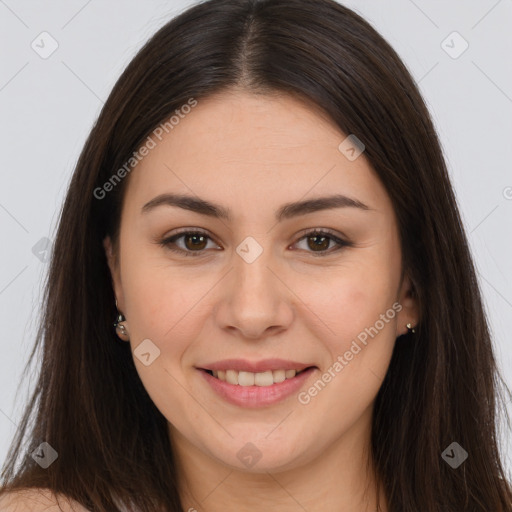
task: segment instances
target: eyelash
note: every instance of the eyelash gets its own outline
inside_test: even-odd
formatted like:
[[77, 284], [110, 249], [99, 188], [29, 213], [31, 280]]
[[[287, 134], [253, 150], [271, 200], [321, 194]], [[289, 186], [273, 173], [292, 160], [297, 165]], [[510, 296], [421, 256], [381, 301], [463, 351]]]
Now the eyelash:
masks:
[[[202, 235], [207, 237], [208, 239], [213, 240], [206, 232], [199, 230], [184, 230], [173, 235], [157, 241], [159, 245], [181, 255], [195, 257], [202, 256], [206, 249], [195, 251], [181, 249], [177, 249], [170, 246], [175, 243], [175, 241], [187, 235]], [[323, 230], [315, 229], [305, 233], [299, 238], [296, 243], [306, 238], [314, 236], [325, 236], [338, 244], [338, 248], [334, 250], [320, 251], [316, 253], [313, 251], [308, 251], [315, 257], [324, 257], [340, 250], [344, 247], [351, 247], [353, 244], [338, 237], [330, 230]]]

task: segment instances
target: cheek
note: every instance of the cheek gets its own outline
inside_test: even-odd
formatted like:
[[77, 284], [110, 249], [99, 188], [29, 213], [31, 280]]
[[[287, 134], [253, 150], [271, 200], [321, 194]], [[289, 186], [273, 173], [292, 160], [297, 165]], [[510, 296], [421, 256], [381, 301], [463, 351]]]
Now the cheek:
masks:
[[351, 340], [378, 322], [378, 328], [387, 333], [394, 322], [395, 310], [390, 311], [385, 320], [390, 320], [382, 326], [381, 317], [391, 308], [397, 298], [395, 292], [398, 282], [398, 278], [394, 272], [377, 272], [374, 266], [367, 266], [360, 265], [342, 269], [338, 269], [330, 273], [329, 278], [322, 283], [314, 279], [304, 282], [305, 288], [299, 295], [305, 299], [303, 314], [309, 318], [314, 318], [330, 342], [331, 347], [340, 350], [351, 344]]
[[[309, 308], [321, 317], [321, 331], [312, 332], [323, 343], [324, 353], [318, 378], [299, 397], [299, 403], [315, 409], [315, 414], [319, 415], [319, 425], [333, 425], [329, 433], [335, 436], [338, 428], [349, 428], [364, 412], [371, 404], [375, 398], [386, 374], [392, 354], [396, 337], [396, 316], [400, 306], [396, 301], [395, 284], [389, 275], [385, 278], [365, 279], [357, 272], [353, 272], [349, 277], [345, 274], [331, 281], [331, 292], [329, 297], [316, 293], [308, 304]], [[310, 311], [308, 317], [312, 323], [319, 324]]]
[[[155, 260], [127, 248], [125, 258], [121, 260], [126, 312], [134, 361], [139, 376], [145, 388], [158, 409], [171, 421], [178, 421], [175, 411], [183, 409], [180, 405], [191, 399], [184, 389], [182, 370], [180, 366], [184, 355], [194, 341], [200, 338], [201, 323], [196, 316], [201, 312], [201, 298], [205, 292], [205, 282], [199, 279], [193, 280], [177, 268]], [[143, 351], [138, 349], [149, 339], [154, 346], [150, 344], [151, 363], [147, 366], [138, 355]]]
[[126, 315], [133, 340], [133, 348], [144, 339], [149, 338], [158, 346], [162, 354], [169, 364], [175, 364], [192, 340], [198, 339], [201, 327], [200, 316], [204, 315], [207, 302], [205, 294], [214, 287], [218, 279], [213, 274], [199, 267], [195, 270], [181, 267], [160, 257], [149, 256], [135, 250], [130, 250], [127, 243], [126, 256], [122, 262], [123, 290], [125, 295]]
[[[374, 263], [366, 266], [361, 259], [359, 264], [332, 274], [328, 287], [328, 293], [322, 293], [320, 286], [315, 286], [313, 293], [309, 295], [308, 306], [301, 314], [310, 320], [312, 334], [323, 343], [324, 352], [319, 378], [328, 383], [324, 385], [320, 383], [306, 391], [301, 404], [313, 399], [319, 404], [323, 403], [326, 410], [331, 410], [331, 414], [339, 415], [339, 421], [352, 421], [368, 407], [374, 399], [386, 374], [395, 344], [397, 311], [401, 307], [396, 301], [396, 292], [399, 276], [395, 268], [383, 268]], [[319, 324], [316, 315], [322, 320]]]

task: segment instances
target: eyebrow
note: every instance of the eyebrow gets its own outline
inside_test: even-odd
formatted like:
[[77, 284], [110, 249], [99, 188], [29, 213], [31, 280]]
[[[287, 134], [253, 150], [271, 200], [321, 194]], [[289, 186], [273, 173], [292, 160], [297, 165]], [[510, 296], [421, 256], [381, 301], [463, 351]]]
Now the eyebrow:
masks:
[[[141, 211], [143, 214], [151, 211], [160, 206], [172, 206], [184, 209], [203, 215], [228, 221], [232, 220], [231, 210], [222, 206], [197, 197], [180, 194], [164, 193], [152, 199], [143, 206]], [[359, 200], [340, 194], [328, 196], [316, 198], [297, 202], [287, 203], [280, 207], [276, 212], [275, 217], [277, 221], [281, 221], [306, 214], [329, 209], [349, 207], [365, 210], [373, 210]]]

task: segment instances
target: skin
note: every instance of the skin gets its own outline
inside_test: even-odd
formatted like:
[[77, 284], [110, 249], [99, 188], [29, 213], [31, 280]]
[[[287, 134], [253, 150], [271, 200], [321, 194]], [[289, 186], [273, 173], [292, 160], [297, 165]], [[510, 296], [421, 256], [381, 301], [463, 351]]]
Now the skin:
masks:
[[[256, 95], [240, 90], [231, 90], [202, 100], [138, 165], [129, 177], [122, 211], [119, 254], [113, 254], [110, 237], [104, 240], [119, 310], [124, 313], [132, 351], [146, 338], [159, 347], [160, 355], [147, 367], [135, 356], [136, 369], [151, 398], [168, 421], [170, 439], [178, 461], [183, 509], [214, 512], [279, 510], [284, 512], [336, 510], [342, 512], [376, 511], [375, 473], [367, 470], [373, 403], [387, 370], [396, 338], [407, 332], [406, 323], [417, 324], [418, 314], [407, 275], [402, 279], [401, 251], [395, 214], [389, 196], [363, 154], [351, 162], [337, 148], [347, 135], [312, 105], [284, 95]], [[304, 406], [295, 394], [276, 404], [255, 410], [230, 404], [214, 393], [196, 367], [227, 358], [244, 358], [253, 361], [274, 357], [312, 363], [318, 367], [301, 390], [308, 390], [366, 328], [374, 325], [397, 301], [402, 308], [324, 388]], [[183, 193], [201, 197], [230, 209], [234, 218], [229, 222], [168, 205], [141, 214], [142, 206], [163, 192]], [[313, 212], [276, 223], [274, 213], [284, 203], [326, 196], [336, 191], [367, 204], [370, 210], [349, 207]], [[195, 258], [177, 254], [153, 242], [175, 233], [179, 228], [202, 229], [211, 237], [202, 244], [185, 236], [175, 241], [175, 248], [203, 253]], [[329, 229], [353, 245], [337, 249], [334, 241], [316, 251], [303, 233], [315, 229]], [[254, 238], [264, 251], [253, 263], [246, 262], [235, 250], [248, 235]], [[236, 455], [250, 441], [262, 456], [254, 466], [248, 468]], [[385, 497], [381, 495], [381, 508], [386, 511]]]

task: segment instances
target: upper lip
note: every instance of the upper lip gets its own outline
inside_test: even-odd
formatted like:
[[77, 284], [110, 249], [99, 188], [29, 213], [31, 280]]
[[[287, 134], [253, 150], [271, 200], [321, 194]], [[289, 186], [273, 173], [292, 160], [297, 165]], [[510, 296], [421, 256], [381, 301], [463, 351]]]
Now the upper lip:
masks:
[[286, 370], [290, 369], [294, 369], [299, 371], [314, 365], [312, 364], [306, 364], [299, 362], [275, 358], [273, 359], [267, 359], [256, 361], [251, 361], [243, 359], [228, 359], [210, 363], [203, 366], [200, 368], [207, 370], [228, 370], [245, 371], [255, 373], [273, 370], [278, 370], [282, 369]]

